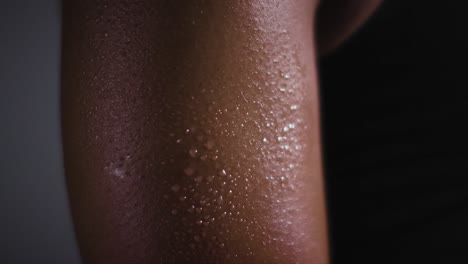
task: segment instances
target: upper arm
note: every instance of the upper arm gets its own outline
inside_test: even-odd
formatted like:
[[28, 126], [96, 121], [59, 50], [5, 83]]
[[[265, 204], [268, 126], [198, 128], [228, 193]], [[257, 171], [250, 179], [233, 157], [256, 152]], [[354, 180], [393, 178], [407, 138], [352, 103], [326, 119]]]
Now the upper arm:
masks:
[[115, 263], [263, 263], [327, 263], [327, 245], [319, 137], [318, 90], [314, 49], [312, 1], [300, 0], [287, 4], [283, 1], [193, 1], [183, 4], [177, 1], [133, 1], [123, 2], [67, 1], [64, 5], [64, 43], [63, 52], [62, 113], [66, 174], [77, 235], [84, 259], [90, 263], [110, 262]]

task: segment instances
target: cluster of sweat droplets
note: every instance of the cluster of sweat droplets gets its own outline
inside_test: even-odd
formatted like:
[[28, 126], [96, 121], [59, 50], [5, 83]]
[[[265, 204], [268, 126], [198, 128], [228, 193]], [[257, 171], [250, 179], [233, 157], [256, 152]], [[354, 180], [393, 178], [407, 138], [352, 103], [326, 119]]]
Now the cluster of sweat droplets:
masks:
[[[223, 149], [223, 142], [217, 142], [218, 137], [195, 127], [190, 127], [176, 133], [169, 134], [171, 141], [183, 154], [183, 166], [177, 169], [177, 175], [172, 183], [168, 182], [164, 197], [168, 202], [168, 213], [178, 220], [178, 224], [175, 228], [171, 238], [176, 243], [173, 254], [188, 258], [193, 255], [203, 251], [205, 255], [215, 255], [222, 251], [228, 252], [230, 234], [233, 226], [242, 226], [247, 237], [252, 241], [261, 241], [266, 247], [271, 243], [275, 244], [275, 237], [270, 237], [268, 230], [272, 227], [262, 226], [255, 217], [247, 213], [256, 211], [255, 206], [256, 201], [247, 196], [252, 195], [251, 189], [261, 183], [264, 193], [262, 199], [271, 200], [279, 210], [283, 210], [288, 203], [280, 191], [294, 191], [294, 178], [296, 163], [291, 161], [299, 160], [298, 152], [302, 146], [297, 136], [296, 130], [302, 125], [302, 119], [295, 117], [299, 107], [295, 101], [289, 104], [282, 101], [295, 85], [289, 85], [291, 76], [287, 73], [280, 72], [281, 82], [264, 86], [268, 87], [275, 86], [279, 90], [277, 102], [285, 106], [284, 112], [280, 113], [269, 111], [260, 114], [260, 119], [255, 121], [264, 125], [257, 125], [263, 135], [247, 146], [259, 150], [259, 156], [248, 158], [263, 159], [272, 166], [267, 169], [263, 168], [263, 181], [252, 171], [248, 164], [236, 164], [244, 167], [240, 171], [231, 157], [226, 157], [219, 151]], [[240, 130], [249, 119], [248, 114], [239, 114], [243, 110], [241, 106], [217, 111], [209, 111], [215, 114], [213, 120], [220, 116], [236, 111], [240, 116], [245, 116], [243, 120], [239, 120]], [[217, 132], [228, 136], [234, 134], [229, 124], [222, 124]], [[245, 241], [247, 249], [242, 254], [248, 255], [253, 254], [249, 247], [249, 241]], [[289, 219], [285, 219], [278, 222], [280, 226], [290, 225]], [[239, 100], [247, 101], [242, 91]], [[166, 165], [165, 160], [160, 165]]]
[[[188, 256], [200, 250], [204, 250], [214, 254], [225, 249], [226, 242], [223, 234], [231, 232], [227, 224], [232, 221], [247, 221], [240, 217], [241, 211], [245, 205], [239, 205], [234, 202], [238, 194], [235, 190], [237, 186], [236, 182], [240, 177], [233, 173], [219, 162], [219, 150], [217, 144], [204, 133], [198, 131], [195, 127], [185, 129], [183, 137], [177, 138], [174, 134], [170, 135], [174, 143], [182, 146], [189, 145], [190, 147], [184, 150], [184, 160], [188, 160], [186, 166], [182, 167], [179, 172], [183, 178], [178, 180], [173, 184], [169, 184], [169, 189], [163, 198], [171, 201], [170, 214], [179, 217], [181, 226], [173, 233], [173, 239], [178, 246], [173, 253]], [[216, 223], [217, 229], [212, 231], [209, 226]], [[183, 245], [188, 245], [188, 248], [183, 248]], [[185, 140], [189, 144], [182, 144]]]

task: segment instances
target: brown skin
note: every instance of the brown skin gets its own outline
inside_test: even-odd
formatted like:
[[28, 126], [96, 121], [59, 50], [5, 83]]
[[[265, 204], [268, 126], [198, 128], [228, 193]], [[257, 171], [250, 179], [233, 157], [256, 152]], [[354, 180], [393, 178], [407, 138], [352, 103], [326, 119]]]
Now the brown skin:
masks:
[[162, 1], [64, 1], [62, 89], [62, 117], [65, 166], [73, 217], [84, 263], [328, 263], [327, 239], [319, 131], [318, 95], [314, 46], [314, 22], [317, 4], [311, 0], [283, 1]]

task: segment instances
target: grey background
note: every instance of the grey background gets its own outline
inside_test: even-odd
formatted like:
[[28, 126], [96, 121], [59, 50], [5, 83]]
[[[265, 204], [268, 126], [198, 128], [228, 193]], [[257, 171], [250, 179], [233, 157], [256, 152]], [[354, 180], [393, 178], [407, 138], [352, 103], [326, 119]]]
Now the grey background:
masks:
[[66, 194], [61, 157], [59, 114], [60, 23], [60, 6], [58, 0], [15, 0], [6, 1], [0, 0], [0, 186], [0, 263], [79, 263], [79, 257], [73, 233]]

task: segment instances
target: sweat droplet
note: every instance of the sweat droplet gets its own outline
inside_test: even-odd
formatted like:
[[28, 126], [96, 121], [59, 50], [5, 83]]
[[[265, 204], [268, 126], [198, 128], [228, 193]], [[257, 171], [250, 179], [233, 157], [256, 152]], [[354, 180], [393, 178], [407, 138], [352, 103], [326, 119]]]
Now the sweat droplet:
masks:
[[172, 191], [174, 192], [178, 192], [180, 190], [180, 186], [176, 184], [177, 185], [173, 185], [171, 188]]
[[193, 158], [197, 157], [198, 155], [198, 150], [194, 148], [191, 148], [189, 151], [189, 155]]
[[196, 181], [194, 182], [200, 183], [203, 179], [203, 177], [201, 176], [196, 177], [194, 180]]
[[223, 200], [224, 202], [223, 197], [224, 196], [220, 196], [217, 200], [218, 205], [219, 205], [223, 204]]
[[220, 169], [219, 175], [222, 176], [226, 176], [227, 174], [225, 170], [223, 168], [221, 171]]
[[115, 168], [112, 172], [114, 176], [119, 177], [117, 178], [123, 179], [125, 175], [124, 169], [123, 171], [121, 168]]
[[192, 176], [195, 172], [195, 169], [192, 167], [188, 167], [184, 169], [184, 173], [188, 176]]
[[203, 145], [208, 149], [213, 149], [214, 145], [215, 145], [214, 142], [215, 141], [209, 140]]
[[187, 210], [189, 213], [193, 213], [195, 210], [195, 206], [193, 205]]

